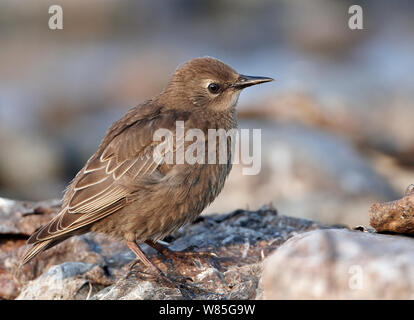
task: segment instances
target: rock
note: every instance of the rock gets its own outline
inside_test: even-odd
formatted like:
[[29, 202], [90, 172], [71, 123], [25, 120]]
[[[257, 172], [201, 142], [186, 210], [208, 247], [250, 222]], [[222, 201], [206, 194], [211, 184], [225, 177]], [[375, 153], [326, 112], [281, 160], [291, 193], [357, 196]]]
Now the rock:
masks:
[[414, 239], [405, 237], [346, 230], [330, 230], [316, 230], [300, 234], [290, 239], [276, 250], [265, 262], [264, 270], [259, 287], [263, 291], [259, 298], [266, 299], [414, 299], [414, 254], [412, 249], [414, 245]]
[[16, 299], [17, 300], [62, 300], [73, 299], [80, 300], [89, 299], [92, 294], [96, 293], [113, 282], [107, 274], [107, 271], [97, 265], [79, 262], [65, 262], [51, 267], [39, 277], [27, 284]]
[[[261, 271], [261, 260], [257, 263], [242, 262], [242, 266], [236, 264], [233, 266], [230, 264], [224, 269], [209, 266], [209, 261], [200, 262], [196, 260], [193, 264], [197, 266], [194, 269], [191, 262], [180, 267], [180, 272], [188, 276], [193, 280], [179, 286], [166, 283], [152, 277], [145, 278], [141, 275], [139, 270], [134, 270], [113, 285], [97, 293], [92, 299], [99, 300], [139, 300], [154, 299], [161, 300], [196, 299], [252, 299], [256, 296], [256, 292]], [[225, 260], [235, 263], [235, 258], [226, 257], [218, 260], [221, 266]], [[168, 274], [174, 274], [173, 266], [169, 266]], [[186, 271], [187, 267], [190, 271]], [[175, 275], [178, 275], [176, 270]]]
[[[29, 246], [23, 245], [17, 249], [6, 253], [1, 253], [0, 268], [0, 282], [8, 286], [0, 286], [0, 297], [9, 299], [17, 296], [23, 287], [30, 281], [36, 279], [53, 266], [68, 262], [81, 262], [92, 265], [97, 265], [102, 270], [97, 273], [94, 270], [94, 285], [103, 285], [108, 286], [116, 281], [116, 277], [120, 275], [119, 266], [124, 265], [131, 261], [134, 257], [126, 252], [126, 246], [118, 242], [112, 242], [97, 235], [89, 234], [71, 238], [61, 244], [46, 251], [37, 259], [20, 269], [18, 268], [21, 258]], [[114, 258], [123, 257], [115, 262]]]
[[410, 185], [407, 189], [404, 197], [399, 200], [383, 203], [377, 203], [371, 206], [370, 211], [370, 225], [378, 232], [390, 232], [412, 234], [414, 233], [414, 185]]
[[[184, 299], [251, 299], [255, 297], [263, 259], [272, 251], [295, 234], [314, 229], [324, 227], [321, 224], [307, 220], [278, 215], [277, 211], [269, 206], [256, 211], [238, 210], [225, 215], [202, 216], [193, 223], [182, 228], [165, 239], [172, 250], [204, 251], [213, 253], [217, 256], [189, 258], [172, 261], [162, 256], [146, 245], [141, 246], [153, 262], [178, 283], [185, 277], [193, 279], [182, 286], [171, 285], [149, 275], [145, 266], [140, 261], [131, 270], [129, 264], [136, 256], [121, 242], [109, 239], [102, 235], [90, 234], [73, 237], [46, 251], [21, 269], [17, 268], [22, 255], [27, 248], [23, 243], [17, 242], [12, 250], [4, 250], [0, 246], [0, 297], [6, 299], [33, 299], [37, 298], [50, 299]], [[10, 221], [15, 221], [6, 228], [2, 238], [15, 237], [9, 233], [14, 228], [17, 233], [22, 226], [21, 235], [27, 238], [28, 227], [23, 223], [19, 224], [16, 220], [32, 216], [34, 226], [45, 219], [44, 215], [53, 215], [56, 209], [43, 203], [43, 210], [38, 214], [26, 216], [22, 215], [22, 211], [32, 212], [38, 205], [34, 203], [27, 206], [17, 201], [3, 200], [2, 205], [7, 204], [7, 209], [0, 209], [1, 215], [6, 215]]]
[[51, 267], [51, 268], [35, 280], [31, 281], [22, 291], [16, 299], [17, 300], [28, 300], [26, 299], [34, 300], [38, 299], [43, 300], [72, 299], [87, 282], [88, 281], [79, 276], [84, 274], [92, 268], [93, 264], [86, 264], [79, 262], [69, 262], [61, 264]]
[[176, 288], [165, 287], [159, 284], [155, 281], [149, 281], [144, 279], [140, 279], [132, 274], [127, 278], [123, 279], [114, 286], [109, 287], [101, 291], [91, 298], [94, 300], [174, 300], [183, 299], [180, 290]]
[[[42, 225], [51, 219], [58, 209], [60, 202], [56, 200], [39, 202], [37, 203], [25, 201], [16, 201], [3, 198], [0, 198], [0, 298], [8, 299], [16, 297], [19, 292], [19, 280], [11, 271], [17, 263], [17, 259], [10, 257], [17, 257], [21, 250], [20, 248], [24, 245], [29, 235]], [[28, 279], [34, 279], [32, 274]], [[38, 276], [39, 272], [33, 272]]]
[[[39, 277], [44, 271], [57, 264], [69, 261], [81, 261], [85, 263], [96, 264], [106, 268], [111, 275], [117, 274], [119, 267], [128, 263], [133, 259], [133, 255], [125, 252], [126, 248], [122, 243], [112, 241], [102, 236], [89, 234], [71, 238], [59, 245], [43, 253], [41, 259], [38, 259], [18, 270], [20, 260], [27, 248], [25, 243], [30, 234], [47, 222], [59, 211], [60, 201], [56, 200], [37, 202], [17, 201], [0, 198], [0, 297], [6, 299], [16, 298], [24, 284]], [[115, 281], [114, 277], [111, 283]]]

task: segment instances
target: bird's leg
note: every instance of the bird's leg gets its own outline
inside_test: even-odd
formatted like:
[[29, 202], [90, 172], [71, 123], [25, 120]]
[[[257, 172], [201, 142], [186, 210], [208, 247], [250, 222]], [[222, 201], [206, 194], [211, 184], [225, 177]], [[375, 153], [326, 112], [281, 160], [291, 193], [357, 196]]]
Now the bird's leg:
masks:
[[147, 258], [145, 254], [140, 248], [134, 241], [126, 241], [126, 243], [130, 250], [134, 252], [138, 259], [140, 260], [148, 267], [157, 275], [163, 275], [162, 271], [150, 260]]
[[[145, 254], [140, 248], [134, 241], [128, 241], [126, 242], [129, 248], [136, 254], [137, 258], [141, 261], [148, 267], [149, 267], [152, 272], [163, 280], [165, 280], [169, 283], [170, 283], [174, 284], [175, 280], [164, 274], [151, 260], [147, 258]], [[184, 279], [184, 283], [186, 279], [190, 279], [188, 278], [182, 278]], [[132, 265], [131, 269], [134, 266]], [[164, 249], [168, 250], [167, 248]]]
[[[176, 278], [172, 278], [164, 274], [151, 260], [147, 258], [145, 254], [140, 248], [134, 241], [126, 241], [126, 243], [130, 249], [131, 250], [136, 254], [137, 258], [143, 262], [146, 266], [150, 268], [153, 273], [162, 280], [166, 282], [170, 285], [172, 285], [180, 289], [183, 287], [190, 287], [186, 284], [187, 280], [192, 280], [191, 278], [185, 277]], [[179, 284], [178, 286], [177, 284], [177, 279]], [[132, 264], [131, 269], [133, 266]]]
[[[211, 252], [207, 252], [185, 251], [174, 251], [160, 244], [160, 243], [149, 240], [148, 239], [145, 243], [160, 253], [164, 256], [174, 261], [173, 264], [175, 268], [180, 264], [186, 264], [193, 263], [193, 260], [190, 258], [217, 258], [216, 254]], [[193, 281], [190, 277], [183, 277], [185, 279]], [[217, 265], [213, 260], [213, 265]]]
[[145, 243], [168, 258], [175, 259], [185, 259], [193, 257], [206, 258], [217, 257], [216, 253], [208, 252], [186, 251], [174, 251], [160, 244], [160, 243], [147, 240]]

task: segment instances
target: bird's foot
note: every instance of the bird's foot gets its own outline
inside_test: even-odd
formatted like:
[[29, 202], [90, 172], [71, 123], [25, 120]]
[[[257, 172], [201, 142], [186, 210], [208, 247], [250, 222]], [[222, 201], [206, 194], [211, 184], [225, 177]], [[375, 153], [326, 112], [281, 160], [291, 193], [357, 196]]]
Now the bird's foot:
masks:
[[186, 289], [190, 288], [189, 282], [194, 282], [190, 277], [183, 276], [178, 274], [173, 276], [165, 273], [154, 264], [152, 265], [148, 265], [144, 264], [144, 269], [140, 268], [138, 269], [134, 268], [136, 264], [142, 262], [140, 259], [137, 259], [129, 264], [129, 271], [127, 277], [131, 274], [135, 274], [139, 273], [143, 279], [149, 280], [148, 277], [152, 281], [156, 281], [165, 286], [170, 287], [174, 287], [180, 289]]
[[134, 267], [138, 262], [142, 262], [146, 266], [149, 271], [149, 273], [142, 271], [140, 271], [141, 274], [145, 274], [153, 276], [162, 282], [177, 287], [177, 284], [181, 284], [193, 279], [181, 276], [174, 278], [163, 273], [161, 269], [149, 259], [148, 259], [144, 253], [135, 242], [127, 242], [128, 247], [137, 255], [137, 259], [130, 264], [129, 269], [129, 273], [135, 272]]
[[[135, 265], [139, 262], [142, 262], [147, 267], [145, 271], [140, 268], [139, 273], [142, 275], [150, 276], [164, 286], [176, 288], [180, 290], [184, 297], [190, 298], [197, 292], [204, 294], [212, 294], [211, 292], [198, 286], [197, 284], [192, 284], [193, 280], [189, 277], [178, 274], [172, 270], [173, 275], [170, 273], [165, 273], [153, 262], [148, 259], [135, 242], [126, 242], [132, 251], [136, 253], [138, 259], [130, 263], [128, 275], [132, 273], [137, 273], [137, 270], [133, 270]], [[205, 252], [193, 252], [189, 251], [179, 252], [173, 251], [161, 245], [156, 244], [156, 247], [162, 250], [165, 255], [169, 258], [183, 260], [188, 263], [188, 258], [196, 256], [201, 257], [216, 257], [215, 253]]]

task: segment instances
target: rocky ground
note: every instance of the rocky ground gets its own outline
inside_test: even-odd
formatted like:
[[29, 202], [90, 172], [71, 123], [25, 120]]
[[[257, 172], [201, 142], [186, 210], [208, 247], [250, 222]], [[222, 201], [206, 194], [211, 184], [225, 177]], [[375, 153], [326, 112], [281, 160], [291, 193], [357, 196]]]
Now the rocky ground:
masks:
[[[18, 269], [19, 259], [26, 249], [25, 241], [33, 231], [52, 217], [59, 208], [59, 201], [49, 201], [37, 203], [21, 202], [0, 198], [0, 298], [5, 299], [96, 299], [100, 300], [123, 299], [372, 299], [405, 299], [414, 297], [414, 256], [412, 252], [414, 241], [411, 237], [393, 234], [378, 234], [373, 229], [360, 226], [354, 229], [341, 226], [329, 226], [308, 220], [280, 215], [275, 208], [264, 207], [256, 211], [239, 210], [223, 215], [212, 215], [204, 216], [165, 239], [170, 249], [180, 251], [206, 251], [214, 253], [211, 257], [171, 260], [161, 256], [151, 248], [143, 244], [143, 249], [149, 256], [173, 281], [160, 280], [151, 275], [141, 262], [134, 264], [134, 256], [123, 243], [111, 240], [99, 235], [89, 234], [72, 238], [49, 250], [23, 268]], [[394, 233], [402, 215], [410, 220], [414, 213], [411, 203], [412, 187], [402, 199], [391, 203], [373, 205], [371, 209], [371, 224], [377, 227], [382, 220], [388, 223], [381, 230]]]

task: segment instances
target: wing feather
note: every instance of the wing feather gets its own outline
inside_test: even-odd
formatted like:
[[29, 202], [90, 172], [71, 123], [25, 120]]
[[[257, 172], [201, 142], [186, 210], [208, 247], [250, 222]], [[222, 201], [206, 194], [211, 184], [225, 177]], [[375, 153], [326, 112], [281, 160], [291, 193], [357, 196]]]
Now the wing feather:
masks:
[[65, 193], [62, 210], [52, 221], [31, 236], [27, 243], [35, 243], [52, 239], [63, 236], [76, 230], [87, 226], [119, 210], [125, 206], [129, 195], [134, 184], [135, 180], [145, 176], [154, 175], [159, 179], [164, 175], [156, 171], [160, 164], [153, 160], [153, 151], [157, 144], [153, 140], [153, 134], [158, 127], [175, 129], [175, 119], [159, 115], [154, 117], [147, 117], [133, 121], [129, 119], [121, 119], [110, 128], [99, 149], [88, 161], [85, 166], [77, 175]]

